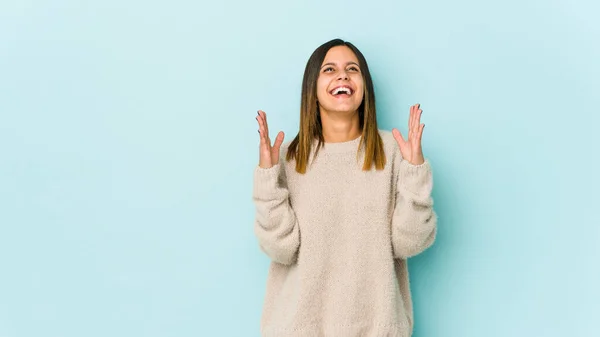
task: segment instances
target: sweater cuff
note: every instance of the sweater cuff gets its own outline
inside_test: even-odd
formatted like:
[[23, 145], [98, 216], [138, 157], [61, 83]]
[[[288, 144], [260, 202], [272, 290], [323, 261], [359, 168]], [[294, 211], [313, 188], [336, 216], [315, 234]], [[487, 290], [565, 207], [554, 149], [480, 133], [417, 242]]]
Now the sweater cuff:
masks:
[[267, 199], [272, 197], [276, 194], [278, 185], [278, 180], [280, 168], [280, 163], [279, 163], [269, 168], [263, 168], [257, 165], [254, 171], [254, 186], [253, 193], [254, 197], [263, 199]]
[[400, 164], [400, 170], [399, 185], [412, 192], [418, 193], [418, 192], [423, 190], [423, 187], [431, 186], [432, 180], [432, 171], [430, 162], [426, 159], [423, 164], [415, 165], [406, 160], [402, 160]]

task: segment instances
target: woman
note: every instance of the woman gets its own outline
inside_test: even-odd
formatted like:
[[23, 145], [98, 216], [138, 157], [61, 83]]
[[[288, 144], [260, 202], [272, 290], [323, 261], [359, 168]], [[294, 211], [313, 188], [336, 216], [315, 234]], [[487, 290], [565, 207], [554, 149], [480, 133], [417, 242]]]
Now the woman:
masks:
[[413, 312], [406, 259], [422, 252], [434, 243], [437, 218], [433, 208], [431, 166], [422, 154], [421, 141], [424, 125], [420, 123], [421, 110], [418, 104], [411, 107], [406, 139], [395, 127], [391, 132], [377, 128], [374, 90], [367, 63], [361, 52], [351, 43], [336, 39], [322, 45], [313, 52], [306, 66], [302, 86], [300, 126], [298, 135], [290, 142], [283, 143], [284, 133], [279, 131], [273, 144], [270, 139], [266, 113], [259, 110], [257, 118], [260, 137], [260, 160], [254, 171], [253, 199], [256, 206], [255, 232], [260, 248], [271, 259], [261, 323], [261, 334], [266, 337], [326, 336], [339, 337], [411, 336], [413, 328]]

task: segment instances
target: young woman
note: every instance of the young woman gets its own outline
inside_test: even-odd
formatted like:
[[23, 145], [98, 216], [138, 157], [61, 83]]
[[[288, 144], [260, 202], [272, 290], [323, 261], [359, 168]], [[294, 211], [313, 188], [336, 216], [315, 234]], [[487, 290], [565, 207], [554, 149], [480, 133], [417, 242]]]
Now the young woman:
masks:
[[261, 250], [271, 258], [261, 323], [261, 334], [266, 337], [404, 337], [413, 334], [413, 312], [406, 259], [430, 247], [435, 240], [437, 218], [433, 208], [431, 166], [422, 154], [421, 141], [424, 125], [419, 121], [422, 112], [418, 103], [410, 108], [407, 138], [394, 128], [391, 132], [377, 128], [374, 90], [366, 60], [360, 51], [351, 43], [336, 39], [319, 46], [308, 60], [303, 78], [299, 132], [291, 142], [283, 143], [284, 133], [279, 131], [273, 143], [270, 139], [266, 113], [260, 110], [256, 118], [259, 126], [260, 148], [259, 164], [254, 171], [253, 199], [256, 207], [254, 230]]

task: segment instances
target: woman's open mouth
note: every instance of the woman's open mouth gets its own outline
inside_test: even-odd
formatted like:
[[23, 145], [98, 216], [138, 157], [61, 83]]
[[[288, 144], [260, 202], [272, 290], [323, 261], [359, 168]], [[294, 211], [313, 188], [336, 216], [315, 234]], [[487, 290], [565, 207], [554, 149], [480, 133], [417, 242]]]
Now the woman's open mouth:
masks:
[[331, 95], [337, 98], [346, 98], [351, 96], [354, 92], [349, 86], [339, 86], [330, 91]]

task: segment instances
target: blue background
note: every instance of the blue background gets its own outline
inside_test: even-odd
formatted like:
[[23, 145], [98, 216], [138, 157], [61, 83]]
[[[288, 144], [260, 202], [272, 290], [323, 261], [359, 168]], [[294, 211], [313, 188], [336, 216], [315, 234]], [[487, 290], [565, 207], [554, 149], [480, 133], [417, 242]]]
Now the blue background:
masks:
[[599, 336], [600, 284], [599, 150], [600, 6], [592, 1], [354, 1], [76, 1], [21, 1], [0, 1], [0, 337], [163, 336], [257, 336], [269, 260], [259, 249], [253, 233], [252, 172], [258, 161], [257, 109], [266, 110], [273, 135], [282, 129], [290, 141], [298, 130], [300, 89], [304, 65], [316, 46], [338, 36], [357, 44], [369, 62], [375, 82], [380, 128], [405, 130], [410, 104], [422, 103], [425, 153], [434, 166], [436, 210], [440, 218], [437, 244], [409, 261], [416, 316], [415, 336]]

